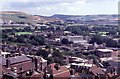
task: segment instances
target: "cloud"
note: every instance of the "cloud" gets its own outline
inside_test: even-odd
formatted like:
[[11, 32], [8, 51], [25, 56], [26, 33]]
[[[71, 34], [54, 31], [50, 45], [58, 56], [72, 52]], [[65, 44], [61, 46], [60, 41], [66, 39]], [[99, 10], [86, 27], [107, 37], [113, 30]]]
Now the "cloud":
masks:
[[[49, 15], [58, 14], [71, 14], [78, 15], [93, 14], [110, 14], [117, 13], [117, 5], [118, 7], [117, 3], [118, 3], [117, 1], [119, 0], [50, 0], [52, 1], [48, 0], [37, 0], [37, 3], [36, 0], [32, 1], [34, 0], [29, 1], [31, 0], [27, 1], [29, 0], [21, 0], [21, 2], [19, 2], [19, 0], [15, 2], [13, 1], [15, 0], [11, 0], [14, 2], [10, 2], [8, 1], [10, 0], [6, 0], [9, 2], [5, 2], [0, 3], [1, 4], [3, 4], [1, 5], [5, 7], [2, 7], [2, 10], [8, 10], [17, 11], [21, 11], [31, 14]], [[1, 6], [0, 8], [1, 10]]]
[[6, 0], [8, 1], [4, 0], [1, 0], [1, 2], [69, 2], [80, 1], [84, 1], [82, 0]]

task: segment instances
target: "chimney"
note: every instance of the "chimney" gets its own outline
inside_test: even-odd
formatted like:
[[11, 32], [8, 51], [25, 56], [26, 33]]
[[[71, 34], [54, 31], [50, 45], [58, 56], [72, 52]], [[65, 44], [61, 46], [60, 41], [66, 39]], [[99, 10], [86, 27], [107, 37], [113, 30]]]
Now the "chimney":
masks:
[[70, 79], [74, 79], [75, 77], [75, 73], [74, 69], [70, 69], [70, 73], [71, 77]]
[[6, 62], [6, 66], [9, 67], [10, 67], [10, 61], [7, 57]]
[[35, 65], [36, 71], [38, 67], [37, 64], [37, 58], [35, 58]]
[[20, 56], [21, 56], [20, 52], [19, 55]]
[[37, 70], [37, 59], [34, 55], [32, 58], [32, 62], [34, 63], [35, 70]]
[[5, 58], [8, 58], [9, 57], [8, 53], [6, 56], [5, 54]]
[[70, 69], [70, 73], [71, 75], [75, 75], [75, 73], [74, 69]]

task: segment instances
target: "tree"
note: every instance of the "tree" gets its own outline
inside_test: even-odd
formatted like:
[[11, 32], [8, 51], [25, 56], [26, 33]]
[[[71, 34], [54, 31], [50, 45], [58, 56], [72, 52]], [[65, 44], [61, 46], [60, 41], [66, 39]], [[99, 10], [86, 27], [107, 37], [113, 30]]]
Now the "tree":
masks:
[[70, 31], [75, 34], [80, 35], [84, 35], [88, 34], [90, 29], [86, 26], [69, 26], [64, 30], [69, 31]]
[[110, 35], [114, 35], [117, 34], [117, 31], [111, 29], [109, 32]]
[[56, 49], [53, 53], [53, 57], [58, 57], [62, 59], [63, 57], [63, 56], [62, 52], [60, 52], [57, 50]]
[[61, 44], [73, 44], [73, 42], [72, 41], [68, 41], [68, 39], [64, 38], [63, 38], [61, 42], [63, 43]]
[[24, 31], [31, 32], [31, 28], [30, 27], [26, 27], [25, 26]]
[[58, 63], [62, 65], [65, 64], [63, 61], [64, 58], [63, 53], [58, 50], [54, 50], [53, 54], [52, 55], [53, 58], [55, 63]]
[[40, 44], [36, 41], [34, 40], [30, 40], [32, 41], [30, 42], [32, 45], [36, 45], [36, 46]]
[[7, 41], [14, 42], [16, 41], [15, 38], [11, 37], [8, 37]]
[[2, 39], [8, 38], [8, 35], [4, 33], [2, 33]]
[[21, 43], [25, 43], [25, 38], [22, 36], [17, 36], [16, 38], [16, 42]]
[[117, 47], [118, 46], [117, 41], [114, 40], [108, 37], [98, 35], [94, 35], [96, 36], [93, 36], [89, 42], [90, 43], [94, 44], [95, 41], [97, 44], [101, 44], [105, 43], [107, 45], [105, 46], [112, 47]]
[[120, 38], [118, 41], [118, 46], [120, 49]]
[[52, 57], [48, 57], [47, 59], [46, 57], [47, 63], [48, 64], [54, 63], [54, 58]]
[[89, 42], [90, 43], [92, 43], [97, 42], [95, 43], [100, 44], [105, 43], [108, 38], [103, 36], [98, 35], [94, 35], [96, 36], [93, 36]]
[[49, 52], [44, 50], [39, 49], [36, 54], [38, 56], [42, 56], [44, 59], [48, 57]]
[[39, 36], [30, 36], [30, 38], [28, 39], [32, 40], [31, 43], [34, 44], [35, 42], [39, 44], [37, 45], [45, 45], [45, 39], [43, 37]]
[[64, 38], [63, 38], [61, 42], [63, 43], [61, 44], [69, 44], [69, 43], [68, 39]]
[[62, 28], [58, 27], [57, 26], [56, 31], [61, 31], [61, 29]]
[[62, 59], [61, 59], [58, 57], [54, 57], [54, 62], [56, 63], [60, 63], [61, 64], [62, 63]]
[[106, 46], [111, 47], [117, 47], [118, 45], [117, 41], [110, 39], [109, 38], [107, 42], [106, 40]]

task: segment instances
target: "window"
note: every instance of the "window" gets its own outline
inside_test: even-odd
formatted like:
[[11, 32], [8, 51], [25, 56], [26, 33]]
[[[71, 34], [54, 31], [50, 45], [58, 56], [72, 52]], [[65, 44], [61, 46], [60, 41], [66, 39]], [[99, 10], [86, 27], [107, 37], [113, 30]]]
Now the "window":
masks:
[[19, 69], [22, 71], [23, 71], [23, 65], [20, 65]]

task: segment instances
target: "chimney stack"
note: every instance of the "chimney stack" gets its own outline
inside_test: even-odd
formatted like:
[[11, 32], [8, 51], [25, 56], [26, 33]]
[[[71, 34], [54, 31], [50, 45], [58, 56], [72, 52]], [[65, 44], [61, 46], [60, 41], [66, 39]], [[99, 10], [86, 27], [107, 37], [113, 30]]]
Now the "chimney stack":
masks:
[[37, 70], [38, 66], [37, 67], [38, 62], [37, 58], [34, 56], [32, 57], [32, 61], [34, 64], [35, 70]]
[[75, 75], [75, 73], [74, 69], [70, 69], [70, 73], [71, 75]]
[[6, 60], [6, 66], [9, 67], [10, 67], [10, 61], [8, 57]]

